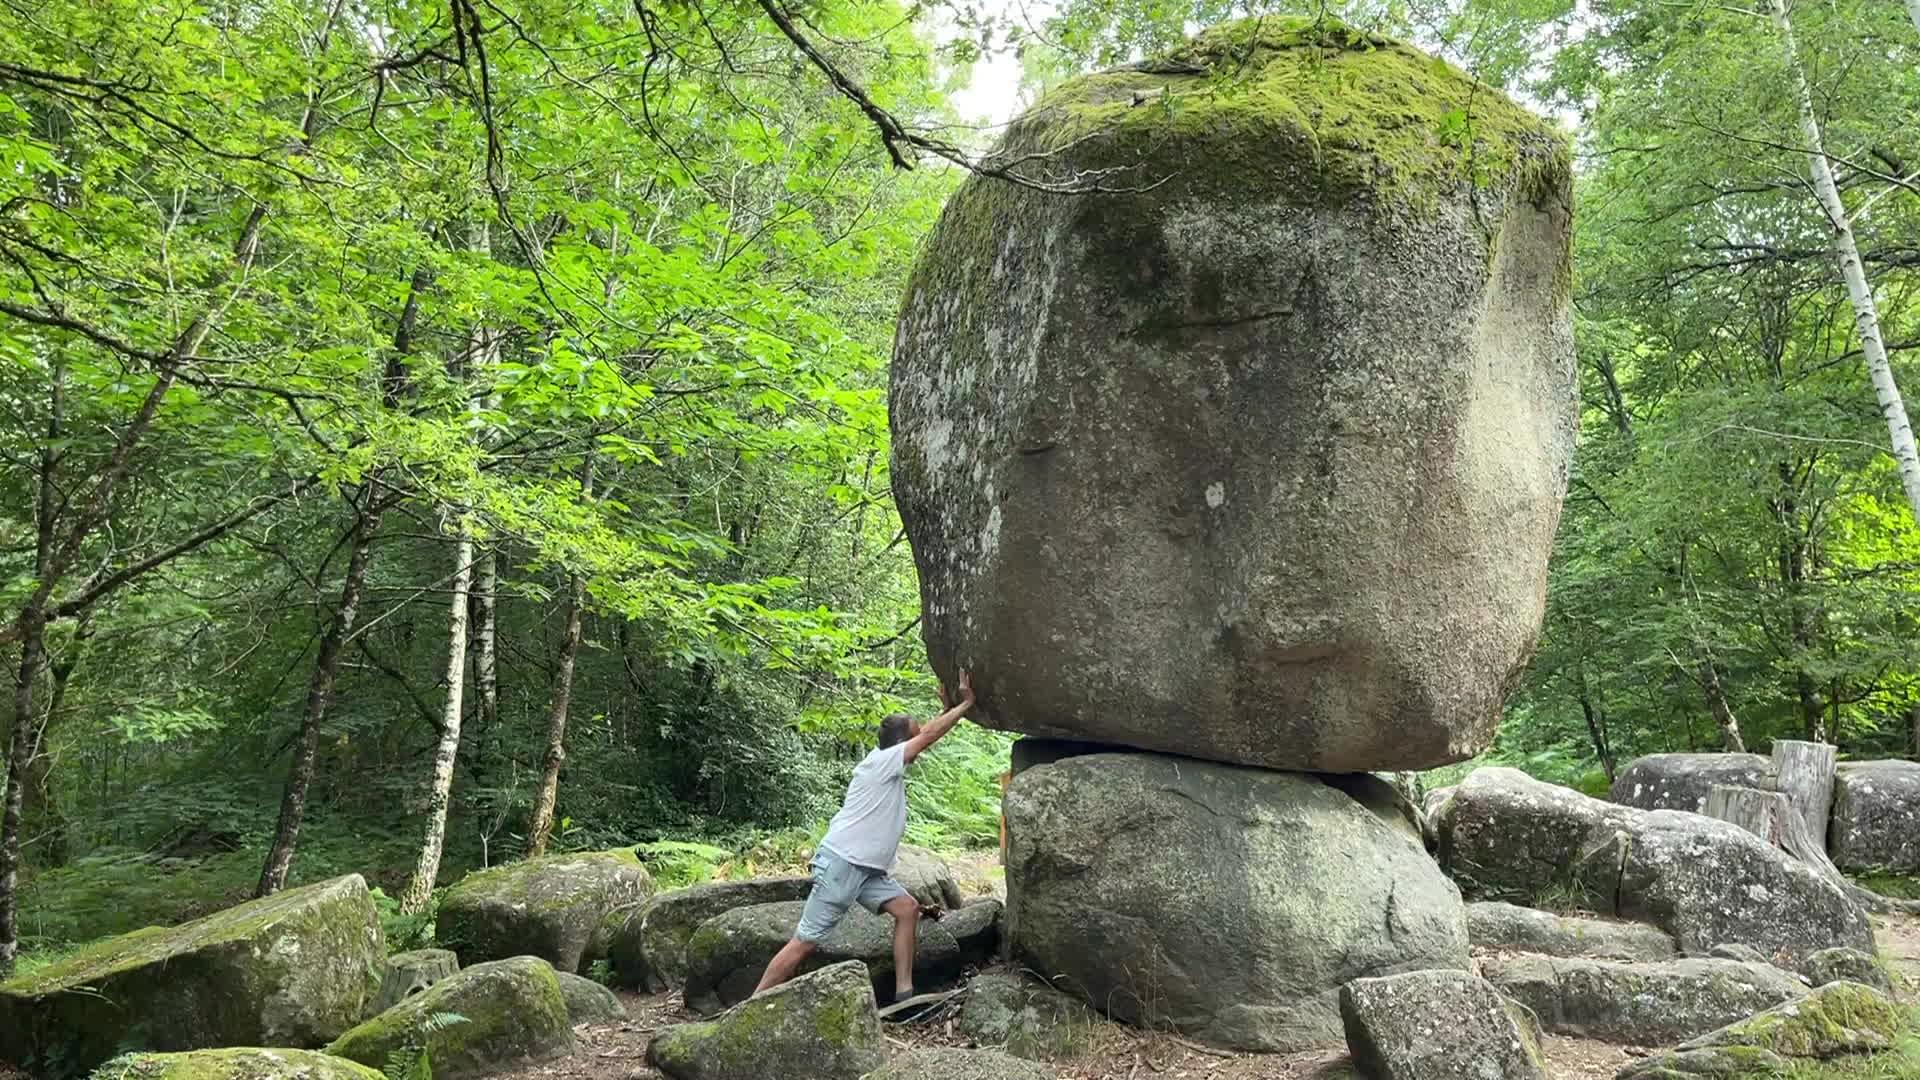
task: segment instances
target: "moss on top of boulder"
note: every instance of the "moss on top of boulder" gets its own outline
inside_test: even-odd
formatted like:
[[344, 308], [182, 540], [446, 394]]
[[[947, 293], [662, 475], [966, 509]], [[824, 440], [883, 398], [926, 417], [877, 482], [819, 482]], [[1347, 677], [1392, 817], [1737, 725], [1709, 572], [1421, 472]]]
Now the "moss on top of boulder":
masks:
[[1344, 201], [1365, 192], [1385, 201], [1424, 205], [1465, 185], [1502, 190], [1511, 185], [1536, 202], [1566, 191], [1571, 171], [1569, 145], [1556, 128], [1450, 64], [1394, 39], [1352, 27], [1332, 18], [1264, 16], [1220, 24], [1159, 57], [1067, 81], [1014, 123], [997, 157], [1017, 175], [1105, 188], [1149, 188], [1164, 197], [1278, 187], [1306, 205]]
[[127, 1055], [108, 1062], [93, 1074], [97, 1080], [382, 1080], [382, 1073], [362, 1064], [320, 1052], [299, 1049], [237, 1047], [162, 1054], [143, 1053]]
[[1842, 981], [1828, 984], [1799, 999], [1785, 1003], [1681, 1045], [1683, 1049], [1718, 1047], [1755, 1047], [1786, 1057], [1823, 1058], [1889, 1048], [1904, 1030], [1906, 1020], [1902, 1010], [1887, 994], [1858, 983]]

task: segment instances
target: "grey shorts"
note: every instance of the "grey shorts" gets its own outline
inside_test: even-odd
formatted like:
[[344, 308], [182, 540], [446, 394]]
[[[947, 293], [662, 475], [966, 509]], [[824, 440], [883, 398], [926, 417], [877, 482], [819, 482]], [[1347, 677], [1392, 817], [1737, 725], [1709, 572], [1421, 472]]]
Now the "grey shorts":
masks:
[[878, 913], [887, 902], [910, 892], [885, 873], [848, 862], [830, 850], [823, 847], [817, 850], [811, 862], [812, 885], [795, 933], [796, 938], [811, 944], [820, 944], [837, 924], [849, 906], [856, 901], [869, 911]]

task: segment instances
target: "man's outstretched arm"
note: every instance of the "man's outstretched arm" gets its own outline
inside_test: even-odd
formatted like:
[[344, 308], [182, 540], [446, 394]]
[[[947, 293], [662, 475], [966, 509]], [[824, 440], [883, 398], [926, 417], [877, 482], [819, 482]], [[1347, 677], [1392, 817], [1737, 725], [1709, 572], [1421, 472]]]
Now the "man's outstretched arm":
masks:
[[[959, 677], [960, 700], [938, 716], [927, 722], [917, 734], [905, 744], [904, 761], [910, 762], [936, 742], [956, 725], [960, 718], [970, 711], [976, 701], [968, 672], [962, 671]], [[947, 701], [944, 685], [940, 696], [944, 705]]]

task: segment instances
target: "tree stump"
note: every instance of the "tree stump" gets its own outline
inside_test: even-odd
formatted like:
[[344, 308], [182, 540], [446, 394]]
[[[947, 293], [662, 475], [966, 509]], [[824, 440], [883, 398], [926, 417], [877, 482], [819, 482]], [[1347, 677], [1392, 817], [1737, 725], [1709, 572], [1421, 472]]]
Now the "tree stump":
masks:
[[396, 954], [387, 958], [381, 986], [368, 1015], [376, 1015], [425, 990], [439, 981], [457, 973], [459, 966], [456, 955], [450, 950], [429, 948]]
[[1809, 840], [1824, 854], [1834, 785], [1836, 748], [1830, 744], [1790, 740], [1779, 740], [1773, 743], [1771, 757], [1776, 790], [1785, 795], [1805, 825]]
[[1732, 823], [1782, 849], [1832, 882], [1851, 898], [1857, 899], [1854, 888], [1828, 858], [1823, 845], [1816, 845], [1809, 835], [1806, 823], [1785, 793], [1730, 785], [1716, 785], [1710, 791], [1704, 809], [1705, 815]]

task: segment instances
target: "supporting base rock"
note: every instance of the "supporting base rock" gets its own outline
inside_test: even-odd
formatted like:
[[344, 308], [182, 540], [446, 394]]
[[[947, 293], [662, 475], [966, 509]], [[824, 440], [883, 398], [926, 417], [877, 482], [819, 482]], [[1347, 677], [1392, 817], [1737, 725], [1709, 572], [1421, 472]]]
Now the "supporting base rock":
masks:
[[85, 1071], [130, 1046], [166, 1051], [225, 1046], [319, 1046], [357, 1022], [377, 989], [384, 948], [378, 915], [361, 877], [352, 875], [256, 900], [174, 928], [153, 927], [95, 943], [47, 967], [0, 984], [0, 1061], [59, 1061], [65, 1070]]
[[1642, 756], [1620, 770], [1611, 786], [1609, 797], [1614, 804], [1645, 810], [1676, 810], [1701, 813], [1712, 787], [1723, 785], [1762, 788], [1771, 786], [1772, 764], [1768, 758], [1751, 753], [1671, 753]]
[[1440, 862], [1470, 898], [1532, 903], [1552, 893], [1576, 890], [1594, 910], [1656, 925], [1673, 935], [1683, 953], [1698, 954], [1724, 943], [1746, 943], [1766, 954], [1800, 959], [1831, 946], [1872, 949], [1872, 925], [1843, 890], [1811, 867], [1736, 826], [1693, 813], [1637, 810], [1602, 802], [1506, 768], [1482, 768], [1469, 775], [1441, 807], [1437, 823]]
[[470, 875], [447, 890], [437, 914], [436, 937], [456, 952], [465, 964], [533, 954], [546, 960], [558, 970], [584, 974], [593, 961], [604, 956], [614, 928], [653, 893], [652, 880], [632, 850], [618, 849], [612, 851], [543, 857], [507, 864]]
[[1104, 1020], [1085, 1003], [1034, 978], [1014, 972], [994, 972], [976, 977], [967, 988], [967, 998], [958, 1020], [959, 1030], [979, 1046], [999, 1049], [1022, 1059], [1041, 1061], [1073, 1056], [1089, 1043], [1092, 1029]]
[[1841, 763], [1834, 776], [1834, 796], [1827, 839], [1830, 858], [1844, 871], [1859, 873], [1879, 870], [1901, 873], [1920, 872], [1920, 763], [1893, 760]]
[[867, 1074], [862, 1080], [1053, 1080], [1053, 1072], [1038, 1065], [989, 1050], [973, 1050], [944, 1047], [929, 1047], [911, 1050], [893, 1059], [886, 1065]]
[[610, 1023], [627, 1019], [626, 1010], [612, 991], [591, 979], [565, 972], [555, 972], [571, 1025]]
[[1484, 960], [1482, 975], [1502, 992], [1532, 1009], [1548, 1032], [1640, 1045], [1664, 1045], [1695, 1037], [1806, 993], [1806, 989], [1794, 975], [1765, 965], [1717, 959], [1692, 958], [1655, 964], [1637, 964], [1520, 955]]
[[[689, 940], [686, 951], [688, 968], [684, 996], [689, 1010], [707, 1016], [750, 996], [767, 964], [792, 935], [804, 905], [800, 901], [734, 909], [706, 922]], [[940, 921], [922, 917], [918, 924], [914, 979], [916, 990], [926, 991], [956, 979], [967, 966], [981, 964], [993, 955], [998, 943], [1002, 908], [998, 901], [982, 900], [946, 914]], [[800, 970], [809, 971], [851, 960], [864, 963], [876, 988], [890, 993], [893, 987], [892, 918], [853, 906]]]
[[136, 1053], [113, 1059], [95, 1076], [117, 1080], [384, 1080], [381, 1072], [355, 1062], [315, 1051], [271, 1048], [227, 1048], [176, 1053]]
[[1888, 1049], [1905, 1029], [1903, 1010], [1881, 992], [1856, 983], [1834, 982], [1807, 995], [1688, 1041], [1672, 1052], [1655, 1056], [1621, 1071], [1617, 1080], [1649, 1080], [1669, 1076], [1752, 1076], [1761, 1064], [1783, 1066], [1786, 1058], [1821, 1059]]
[[1678, 950], [1672, 937], [1656, 928], [1637, 923], [1556, 915], [1548, 912], [1490, 900], [1467, 904], [1470, 946], [1476, 951], [1523, 952], [1563, 957], [1635, 961], [1656, 961], [1676, 958]]
[[379, 992], [367, 1012], [368, 1016], [375, 1015], [428, 988], [459, 970], [458, 958], [451, 950], [429, 948], [395, 954], [387, 958]]
[[1425, 971], [1351, 981], [1340, 992], [1340, 1004], [1347, 1040], [1356, 1067], [1367, 1080], [1549, 1080], [1541, 1050], [1539, 1022], [1530, 1010], [1506, 998], [1482, 978], [1457, 971]]
[[[473, 965], [347, 1032], [326, 1049], [330, 1053], [383, 1069], [395, 1052], [426, 1051], [436, 1080], [497, 1071], [514, 1061], [546, 1059], [572, 1050], [573, 1042], [566, 1004], [554, 970], [546, 961], [528, 956]], [[445, 1021], [445, 1014], [457, 1014], [461, 1021]]]
[[883, 1065], [886, 1050], [866, 967], [851, 960], [808, 973], [732, 1009], [712, 1021], [672, 1026], [654, 1038], [647, 1050], [647, 1061], [675, 1080], [764, 1080], [774, 1077], [806, 1077], [810, 1080], [854, 1080]]
[[1352, 798], [1309, 776], [1137, 753], [1088, 755], [1030, 768], [1015, 777], [1005, 801], [1008, 830], [1009, 933], [1018, 960], [1117, 1018], [1159, 1028], [1169, 1027], [1220, 1045], [1259, 1050], [1286, 1050], [1340, 1039], [1338, 987], [1355, 978], [1428, 968], [1466, 969], [1465, 915], [1457, 890], [1422, 851]]
[[623, 919], [609, 942], [608, 953], [618, 985], [658, 993], [683, 984], [686, 977], [685, 947], [689, 938], [705, 921], [737, 908], [763, 904], [805, 900], [812, 882], [804, 875], [702, 884], [658, 894]]

